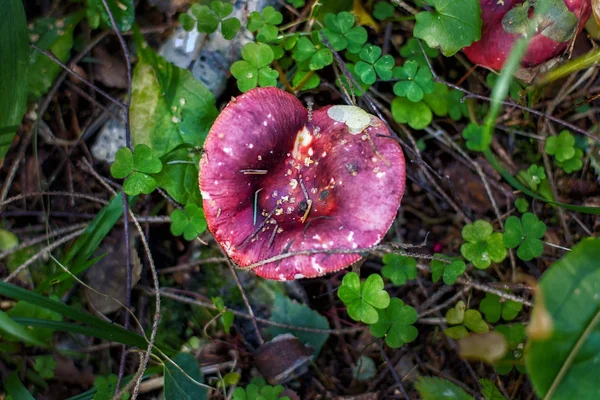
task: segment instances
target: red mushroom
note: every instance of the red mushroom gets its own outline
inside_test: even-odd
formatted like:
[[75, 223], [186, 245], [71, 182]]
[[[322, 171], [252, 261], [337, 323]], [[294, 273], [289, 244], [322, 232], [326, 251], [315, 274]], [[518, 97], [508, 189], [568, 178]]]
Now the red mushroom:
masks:
[[532, 67], [540, 64], [558, 55], [565, 50], [572, 38], [582, 30], [591, 13], [590, 0], [563, 0], [545, 0], [525, 1], [521, 0], [480, 0], [483, 21], [481, 39], [463, 50], [471, 61], [475, 63], [497, 71], [501, 69], [512, 48], [515, 41], [526, 29], [530, 19], [536, 19], [537, 28], [522, 62], [523, 67]]
[[366, 248], [379, 243], [395, 218], [405, 187], [405, 160], [399, 144], [393, 139], [382, 121], [358, 108], [350, 106], [329, 106], [313, 112], [307, 110], [296, 97], [279, 89], [270, 87], [254, 89], [232, 100], [221, 113], [210, 130], [204, 146], [204, 154], [200, 163], [199, 181], [207, 223], [216, 240], [239, 266], [245, 267], [281, 254], [310, 250], [324, 251], [316, 254], [292, 256], [258, 266], [254, 270], [257, 275], [268, 279], [287, 280], [314, 277], [345, 268], [361, 258], [360, 253], [328, 254], [328, 250]]

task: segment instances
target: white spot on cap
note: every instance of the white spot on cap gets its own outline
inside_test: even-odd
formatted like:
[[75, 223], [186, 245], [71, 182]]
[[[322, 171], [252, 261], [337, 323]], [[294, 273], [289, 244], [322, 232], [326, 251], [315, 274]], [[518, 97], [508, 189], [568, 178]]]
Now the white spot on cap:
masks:
[[223, 149], [223, 150], [226, 154], [233, 155], [233, 153], [232, 148], [226, 147], [224, 148]]
[[294, 277], [294, 279], [301, 279], [305, 277], [303, 274], [295, 274]]
[[378, 172], [376, 175], [376, 177], [380, 179], [384, 177], [386, 173], [384, 172]]
[[354, 233], [352, 230], [347, 237], [347, 240], [350, 242], [352, 242], [354, 234]]

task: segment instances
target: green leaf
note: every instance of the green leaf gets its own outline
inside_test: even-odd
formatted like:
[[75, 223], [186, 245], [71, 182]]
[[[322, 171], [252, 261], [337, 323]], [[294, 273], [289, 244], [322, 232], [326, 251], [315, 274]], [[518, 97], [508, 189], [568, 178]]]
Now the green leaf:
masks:
[[[133, 0], [107, 0], [108, 6], [115, 20], [118, 29], [122, 32], [128, 31], [132, 28], [135, 18], [135, 6]], [[102, 25], [102, 28], [113, 29], [110, 17], [103, 4], [102, 0], [86, 0], [86, 10], [88, 21], [91, 27], [95, 29]]]
[[169, 362], [165, 362], [164, 373], [164, 393], [165, 399], [174, 400], [204, 400], [208, 398], [208, 393], [206, 388], [196, 384], [192, 379], [200, 383], [205, 383], [196, 359], [191, 353], [180, 353], [171, 359], [180, 369]]
[[20, 380], [18, 376], [18, 372], [16, 371], [9, 375], [5, 383], [6, 394], [14, 400], [35, 400], [33, 396], [29, 392]]
[[341, 287], [338, 292], [338, 297], [346, 304], [348, 313], [351, 318], [369, 324], [376, 323], [379, 317], [376, 309], [386, 308], [389, 304], [390, 300], [389, 295], [384, 289], [383, 279], [377, 274], [370, 275], [365, 282], [361, 283], [357, 273], [351, 272], [344, 276]]
[[397, 97], [393, 100], [391, 109], [393, 118], [400, 123], [407, 123], [411, 128], [419, 130], [425, 128], [431, 123], [433, 116], [429, 107], [423, 102], [414, 103], [408, 99], [403, 97]]
[[575, 148], [575, 155], [571, 158], [561, 162], [557, 160], [558, 166], [562, 168], [566, 173], [572, 173], [581, 170], [583, 166], [583, 162], [582, 160], [583, 156], [583, 152], [580, 148]]
[[430, 47], [435, 48], [440, 48], [445, 56], [452, 56], [464, 47], [468, 46], [481, 38], [481, 29], [482, 25], [481, 14], [481, 8], [478, 0], [429, 0], [428, 3], [434, 7], [434, 11], [430, 12], [425, 11], [421, 12], [416, 15], [416, 21], [413, 33], [415, 37], [425, 40]]
[[383, 276], [391, 280], [396, 285], [403, 285], [408, 280], [416, 279], [417, 273], [416, 267], [417, 263], [416, 259], [411, 257], [406, 257], [399, 255], [389, 253], [384, 255], [383, 260], [384, 266], [381, 271]]
[[522, 170], [518, 173], [517, 177], [532, 189], [532, 190], [536, 191], [541, 182], [546, 178], [545, 171], [543, 167], [533, 164], [526, 170]]
[[329, 65], [333, 62], [333, 55], [331, 51], [327, 48], [318, 49], [311, 57], [309, 64], [309, 69], [315, 71], [313, 70], [318, 70], [323, 68]]
[[112, 176], [117, 179], [122, 179], [126, 177], [132, 173], [134, 169], [133, 164], [133, 155], [130, 149], [126, 147], [121, 147], [115, 155], [115, 160], [111, 166], [110, 171]]
[[492, 141], [492, 137], [484, 134], [482, 127], [478, 124], [474, 123], [469, 123], [463, 131], [462, 136], [466, 141], [466, 145], [469, 150], [476, 151], [483, 151], [487, 149], [490, 145]]
[[406, 61], [403, 66], [394, 68], [393, 75], [398, 81], [394, 86], [393, 90], [397, 96], [406, 97], [411, 101], [415, 103], [421, 101], [426, 93], [433, 93], [435, 88], [433, 82], [433, 76], [427, 67], [420, 66], [416, 61]]
[[507, 251], [503, 241], [503, 235], [500, 233], [493, 233], [493, 228], [488, 222], [481, 220], [477, 220], [472, 224], [468, 224], [463, 228], [462, 233], [463, 239], [467, 242], [461, 245], [461, 253], [464, 258], [472, 262], [474, 266], [480, 269], [484, 269], [490, 266], [492, 261], [498, 263], [503, 261], [507, 255]]
[[34, 368], [37, 373], [44, 379], [48, 380], [53, 378], [55, 373], [55, 369], [57, 365], [55, 360], [52, 356], [48, 355], [46, 356], [39, 356], [35, 358]]
[[506, 399], [499, 390], [494, 383], [494, 382], [488, 379], [479, 379], [482, 389], [482, 394], [485, 400], [506, 400]]
[[41, 347], [47, 347], [47, 345], [36, 338], [29, 329], [16, 322], [12, 319], [7, 314], [0, 310], [0, 330], [3, 334], [8, 336], [12, 340], [18, 340], [23, 342], [28, 345], [36, 346]]
[[238, 88], [243, 92], [250, 90], [258, 85], [262, 87], [269, 86], [275, 86], [277, 81], [278, 73], [268, 66], [274, 61], [274, 53], [270, 46], [262, 43], [248, 43], [242, 49], [242, 55], [244, 59], [234, 63], [231, 68], [231, 72], [237, 80]]
[[135, 145], [133, 156], [133, 166], [136, 171], [141, 172], [147, 174], [154, 174], [160, 172], [162, 169], [162, 164], [160, 160], [154, 155], [152, 149], [146, 145], [142, 144]]
[[352, 374], [353, 378], [363, 382], [369, 381], [374, 378], [377, 372], [377, 368], [373, 359], [367, 356], [361, 355], [355, 366], [353, 366], [352, 370]]
[[229, 18], [221, 21], [221, 29], [223, 37], [227, 40], [232, 40], [236, 36], [239, 31], [241, 27], [241, 23], [239, 19], [235, 18]]
[[[403, 58], [411, 60], [416, 61], [419, 65], [427, 67], [428, 65], [424, 55], [418, 42], [418, 39], [411, 37], [407, 41], [400, 49], [400, 54]], [[439, 50], [429, 47], [426, 43], [422, 43], [422, 45], [426, 55], [430, 58], [437, 58], [439, 55]]]
[[449, 264], [445, 266], [443, 276], [443, 280], [446, 285], [452, 285], [457, 282], [458, 277], [462, 275], [466, 271], [466, 267], [465, 263], [461, 260], [455, 260]]
[[526, 213], [529, 207], [529, 203], [525, 198], [521, 197], [520, 197], [516, 199], [514, 204], [515, 204], [516, 209], [521, 213]]
[[[73, 45], [73, 31], [78, 22], [82, 19], [83, 13], [72, 14], [60, 19], [50, 18], [41, 18], [33, 22], [33, 26], [30, 31], [30, 38], [31, 42], [39, 47], [43, 50], [47, 50], [51, 52], [60, 60], [66, 64], [70, 57], [71, 49]], [[34, 48], [30, 48], [29, 65], [27, 69], [28, 78], [27, 82], [28, 86], [28, 96], [30, 101], [36, 101], [50, 89], [59, 73], [63, 70], [58, 64]]]
[[[5, 313], [13, 320], [19, 318], [35, 318], [56, 321], [61, 321], [62, 319], [61, 315], [57, 313], [35, 305], [26, 301], [18, 301], [16, 305]], [[35, 329], [28, 329], [31, 335], [40, 342], [47, 343], [51, 343], [52, 338], [54, 331], [53, 329], [41, 328]], [[54, 295], [51, 299], [57, 299]]]
[[133, 172], [126, 180], [123, 186], [123, 190], [127, 195], [135, 196], [141, 194], [150, 194], [156, 189], [157, 185], [156, 180], [152, 177], [143, 173], [137, 172]]
[[[307, 328], [330, 329], [329, 324], [326, 318], [306, 305], [292, 300], [288, 297], [281, 294], [275, 294], [275, 298], [271, 312], [271, 321], [294, 326], [301, 328]], [[322, 347], [328, 339], [329, 335], [325, 333], [319, 333], [300, 330], [282, 328], [274, 326], [270, 326], [267, 330], [274, 337], [281, 334], [290, 332], [304, 343], [309, 345], [315, 349], [314, 356], [318, 355]]]
[[504, 245], [508, 248], [514, 248], [518, 246], [517, 254], [519, 258], [525, 261], [529, 261], [534, 258], [539, 257], [543, 251], [543, 242], [540, 240], [544, 235], [546, 231], [546, 225], [533, 214], [528, 212], [522, 215], [521, 221], [517, 216], [512, 216], [507, 219], [505, 224]]
[[480, 311], [484, 314], [487, 321], [491, 323], [495, 323], [499, 321], [501, 315], [502, 307], [500, 303], [500, 297], [494, 294], [486, 293], [485, 297], [480, 303], [479, 307]]
[[4, 21], [0, 26], [0, 70], [0, 120], [0, 164], [10, 148], [17, 129], [21, 122], [27, 106], [27, 88], [29, 56], [29, 44], [25, 13], [22, 1], [3, 1], [0, 5], [0, 12], [3, 17]]
[[374, 5], [373, 15], [376, 19], [380, 20], [384, 20], [392, 17], [394, 14], [395, 9], [394, 8], [390, 3], [386, 2], [379, 2]]
[[461, 388], [455, 384], [445, 379], [429, 377], [420, 377], [416, 383], [415, 386], [420, 395], [423, 400], [472, 400], [473, 398]]
[[473, 332], [478, 333], [489, 332], [489, 326], [484, 322], [480, 312], [476, 310], [469, 309], [465, 311], [464, 322], [465, 327], [466, 327]]
[[412, 307], [406, 304], [401, 300], [397, 298], [391, 298], [388, 308], [379, 311], [379, 320], [370, 326], [371, 333], [376, 337], [385, 337], [386, 344], [392, 348], [398, 348], [402, 346], [406, 343], [411, 342], [416, 339], [418, 333], [417, 329], [413, 326], [417, 319], [417, 311]]
[[600, 238], [585, 238], [546, 270], [539, 281], [540, 294], [534, 307], [533, 314], [540, 311], [545, 312], [552, 321], [552, 328], [547, 338], [531, 337], [526, 348], [525, 359], [529, 375], [537, 395], [544, 398], [561, 399], [569, 399], [574, 398], [582, 400], [595, 399], [598, 388], [597, 376], [600, 372], [600, 368], [597, 360], [600, 353], [600, 343], [598, 339], [600, 332], [600, 295], [600, 270], [597, 263], [600, 258]]
[[469, 335], [469, 333], [467, 329], [464, 325], [460, 325], [456, 326], [450, 327], [444, 330], [444, 334], [449, 337], [456, 340], [463, 338]]
[[335, 14], [329, 13], [325, 15], [324, 21], [326, 27], [321, 30], [321, 35], [325, 36], [335, 51], [340, 51], [347, 49], [353, 53], [359, 52], [367, 40], [368, 35], [366, 29], [360, 26], [354, 26], [355, 22], [355, 18], [353, 14], [346, 11]]
[[546, 141], [545, 146], [545, 150], [547, 154], [554, 155], [557, 161], [563, 162], [574, 157], [575, 155], [575, 139], [573, 135], [567, 130], [562, 130], [558, 136], [550, 136]]
[[457, 302], [455, 306], [447, 311], [445, 317], [448, 323], [448, 324], [452, 325], [463, 324], [466, 308], [466, 304], [462, 300]]
[[183, 235], [186, 240], [194, 240], [198, 235], [206, 230], [207, 226], [206, 220], [204, 215], [204, 211], [195, 204], [187, 204], [185, 207], [185, 212], [179, 209], [174, 210], [171, 215], [172, 222], [171, 225], [171, 233], [177, 236], [184, 234]]
[[184, 144], [195, 146], [202, 146], [209, 129], [218, 113], [212, 93], [199, 81], [194, 78], [190, 71], [176, 67], [155, 53], [143, 40], [140, 34], [136, 32], [135, 36], [140, 58], [134, 70], [132, 86], [131, 115], [131, 129], [133, 145], [145, 144], [152, 148], [155, 156], [160, 158], [178, 146]]
[[193, 17], [186, 13], [183, 13], [179, 15], [178, 19], [182, 26], [182, 28], [188, 32], [193, 31], [196, 25], [196, 21]]
[[245, 45], [242, 49], [242, 53], [243, 59], [258, 69], [265, 67], [271, 64], [274, 59], [274, 55], [273, 51], [270, 46], [262, 43], [252, 43], [252, 42]]
[[197, 153], [188, 150], [184, 148], [175, 150], [166, 155], [161, 159], [163, 167], [161, 171], [154, 176], [158, 186], [163, 189], [176, 201], [181, 204], [201, 204], [201, 198], [199, 190], [198, 182], [199, 162]]
[[218, 27], [220, 19], [212, 12], [208, 6], [198, 4], [194, 4], [190, 9], [191, 13], [193, 14], [197, 21], [197, 31], [210, 34], [216, 31]]
[[222, 20], [223, 19], [228, 16], [233, 12], [234, 8], [234, 7], [231, 3], [220, 1], [212, 1], [210, 5], [210, 8], [217, 17]]

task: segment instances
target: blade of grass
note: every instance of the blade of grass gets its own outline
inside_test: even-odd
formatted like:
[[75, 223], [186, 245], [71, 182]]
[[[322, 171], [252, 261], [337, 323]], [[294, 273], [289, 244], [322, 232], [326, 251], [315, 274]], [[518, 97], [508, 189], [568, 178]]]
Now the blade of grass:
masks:
[[11, 397], [16, 400], [35, 400], [33, 396], [29, 392], [20, 380], [18, 376], [17, 372], [13, 372], [6, 380], [6, 388], [7, 394]]
[[10, 318], [7, 314], [0, 310], [0, 331], [8, 335], [13, 338], [17, 339], [29, 345], [41, 347], [47, 347], [47, 345], [40, 341], [34, 336], [31, 333], [28, 329], [14, 320]]

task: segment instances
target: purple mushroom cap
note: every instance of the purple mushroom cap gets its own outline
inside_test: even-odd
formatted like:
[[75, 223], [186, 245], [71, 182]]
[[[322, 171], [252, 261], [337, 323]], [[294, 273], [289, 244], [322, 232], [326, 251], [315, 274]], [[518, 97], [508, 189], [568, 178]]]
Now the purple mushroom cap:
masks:
[[368, 122], [357, 131], [354, 121], [346, 122], [337, 117], [340, 106], [331, 110], [330, 105], [310, 113], [295, 96], [279, 89], [271, 87], [253, 89], [231, 101], [217, 118], [207, 137], [201, 162], [199, 181], [207, 223], [216, 240], [239, 266], [246, 267], [279, 255], [310, 250], [323, 252], [306, 255], [294, 255], [252, 268], [256, 274], [267, 279], [286, 280], [316, 277], [348, 267], [362, 257], [359, 253], [335, 254], [327, 251], [343, 249], [350, 250], [370, 247], [380, 242], [393, 222], [405, 189], [405, 160], [401, 149], [381, 120], [356, 108]]

